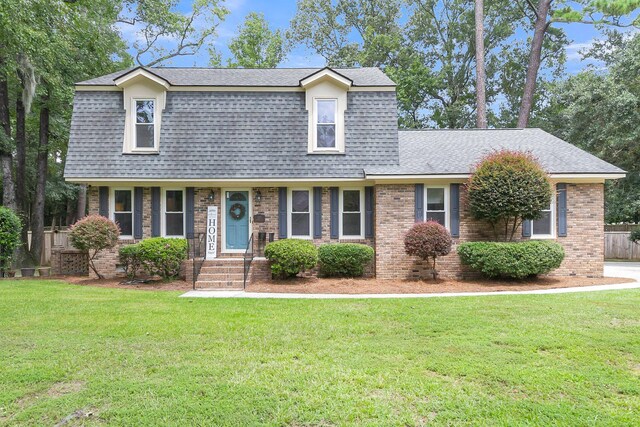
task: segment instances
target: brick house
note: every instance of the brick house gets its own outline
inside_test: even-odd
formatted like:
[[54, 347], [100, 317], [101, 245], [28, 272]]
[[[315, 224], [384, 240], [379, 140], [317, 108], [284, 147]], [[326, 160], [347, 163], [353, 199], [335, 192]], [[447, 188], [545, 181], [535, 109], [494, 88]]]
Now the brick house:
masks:
[[[89, 184], [89, 210], [117, 220], [122, 229], [121, 246], [153, 236], [188, 237], [207, 232], [208, 207], [217, 207], [216, 231], [208, 235], [211, 251], [198, 280], [207, 286], [237, 286], [237, 262], [243, 256], [252, 235], [252, 247], [268, 240], [292, 237], [309, 239], [318, 244], [326, 242], [361, 242], [372, 246], [377, 254], [369, 272], [380, 278], [413, 278], [421, 275], [426, 267], [418, 260], [404, 254], [403, 235], [416, 220], [436, 219], [449, 229], [456, 243], [489, 238], [485, 225], [472, 221], [464, 205], [465, 181], [477, 159], [494, 150], [504, 148], [531, 152], [549, 173], [557, 192], [541, 220], [526, 222], [518, 234], [524, 239], [554, 239], [564, 246], [567, 258], [554, 275], [601, 276], [603, 269], [604, 181], [623, 177], [625, 172], [539, 129], [398, 131], [395, 84], [377, 68], [329, 69], [244, 69], [144, 68], [139, 67], [77, 83], [65, 176], [68, 182]], [[442, 276], [465, 275], [455, 251], [439, 262]], [[100, 269], [108, 274], [116, 274], [117, 248], [99, 258]], [[251, 277], [266, 277], [267, 263], [258, 257], [252, 266]], [[190, 260], [185, 271], [190, 277]]]

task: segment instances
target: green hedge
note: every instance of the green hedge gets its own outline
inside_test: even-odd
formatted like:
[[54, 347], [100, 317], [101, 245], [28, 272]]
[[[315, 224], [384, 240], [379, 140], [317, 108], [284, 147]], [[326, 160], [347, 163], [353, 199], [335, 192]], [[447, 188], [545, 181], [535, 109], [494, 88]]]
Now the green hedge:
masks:
[[555, 242], [534, 240], [519, 242], [471, 242], [459, 244], [457, 251], [463, 264], [467, 265], [491, 278], [499, 277], [520, 279], [546, 273], [559, 267], [564, 258], [564, 251], [561, 245]]
[[143, 263], [139, 244], [131, 244], [119, 248], [119, 261], [123, 268], [126, 275], [129, 279], [134, 279], [141, 268]]
[[315, 245], [310, 241], [298, 239], [282, 239], [268, 244], [265, 249], [265, 256], [271, 263], [271, 270], [273, 275], [278, 278], [286, 278], [295, 277], [298, 273], [316, 267], [318, 260], [318, 251]]
[[171, 279], [179, 276], [182, 263], [187, 257], [188, 249], [187, 239], [154, 237], [144, 240], [137, 244], [142, 265], [146, 272], [151, 275], [158, 275], [166, 279]]
[[319, 275], [326, 277], [358, 277], [364, 275], [364, 267], [374, 258], [374, 249], [366, 245], [351, 243], [338, 243], [334, 244], [327, 244], [321, 245], [318, 251], [319, 265]]
[[629, 236], [629, 240], [632, 242], [636, 243], [640, 243], [640, 228], [634, 228], [636, 229], [632, 230]]

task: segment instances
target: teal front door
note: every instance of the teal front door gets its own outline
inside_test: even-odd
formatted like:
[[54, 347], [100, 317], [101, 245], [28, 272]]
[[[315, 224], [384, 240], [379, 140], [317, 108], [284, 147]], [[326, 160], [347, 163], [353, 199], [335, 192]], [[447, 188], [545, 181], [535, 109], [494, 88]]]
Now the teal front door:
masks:
[[226, 203], [225, 202], [226, 211], [225, 216], [226, 249], [231, 250], [246, 250], [249, 237], [249, 220], [248, 191], [225, 191]]

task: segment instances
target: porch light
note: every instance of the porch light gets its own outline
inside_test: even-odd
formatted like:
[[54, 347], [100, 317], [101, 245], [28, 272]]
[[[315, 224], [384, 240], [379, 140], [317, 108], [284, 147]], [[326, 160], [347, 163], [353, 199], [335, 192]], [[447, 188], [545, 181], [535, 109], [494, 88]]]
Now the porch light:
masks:
[[215, 192], [212, 190], [210, 190], [210, 192], [208, 196], [207, 195], [207, 200], [212, 203], [215, 199]]
[[255, 199], [254, 199], [256, 203], [260, 203], [262, 198], [262, 195], [259, 189], [255, 194]]

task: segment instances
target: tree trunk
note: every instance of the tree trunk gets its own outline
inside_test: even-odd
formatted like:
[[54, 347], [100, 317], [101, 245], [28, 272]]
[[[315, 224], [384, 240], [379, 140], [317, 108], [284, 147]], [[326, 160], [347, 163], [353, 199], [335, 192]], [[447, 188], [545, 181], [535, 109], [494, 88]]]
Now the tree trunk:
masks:
[[486, 95], [485, 83], [486, 81], [486, 74], [484, 56], [485, 56], [484, 47], [484, 26], [483, 21], [484, 17], [483, 8], [483, 0], [475, 0], [475, 45], [476, 67], [476, 127], [482, 129], [487, 128]]
[[[2, 170], [3, 192], [2, 205], [16, 211], [15, 186], [13, 176], [13, 159], [12, 150], [10, 146], [2, 144], [0, 150], [0, 161]], [[11, 127], [9, 107], [9, 97], [7, 80], [3, 73], [0, 83], [0, 123], [7, 139], [11, 139]], [[3, 62], [0, 57], [0, 67]]]
[[533, 105], [537, 77], [541, 63], [542, 48], [545, 35], [548, 27], [547, 18], [552, 0], [539, 0], [536, 12], [536, 18], [528, 66], [523, 94], [520, 107], [517, 127], [522, 128], [527, 127]]
[[79, 185], [77, 204], [76, 220], [80, 220], [86, 216], [87, 188], [85, 184]]
[[47, 177], [48, 159], [49, 125], [49, 115], [48, 96], [43, 94], [40, 115], [39, 140], [37, 159], [37, 179], [32, 214], [31, 230], [32, 232], [30, 252], [32, 257], [36, 262], [40, 262], [44, 245], [44, 219], [45, 197], [45, 190]]
[[16, 104], [16, 135], [15, 139], [16, 145], [16, 202], [19, 211], [24, 214], [26, 210], [25, 178], [26, 174], [26, 130], [25, 126], [26, 120], [26, 114], [22, 98], [21, 90], [17, 93]]

